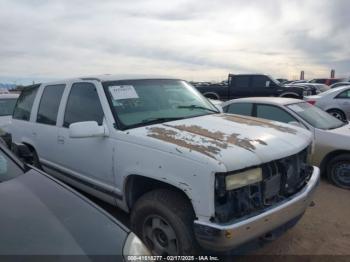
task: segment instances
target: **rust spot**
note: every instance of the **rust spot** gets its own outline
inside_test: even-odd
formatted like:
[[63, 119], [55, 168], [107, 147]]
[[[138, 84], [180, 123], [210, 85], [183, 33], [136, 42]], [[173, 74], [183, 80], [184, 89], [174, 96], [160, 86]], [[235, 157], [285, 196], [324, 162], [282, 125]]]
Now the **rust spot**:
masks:
[[210, 138], [210, 139], [201, 138], [204, 143], [211, 143], [215, 145], [220, 148], [224, 149], [228, 148], [229, 144], [236, 145], [251, 151], [255, 149], [254, 142], [257, 142], [262, 145], [267, 145], [267, 143], [259, 139], [258, 140], [254, 140], [246, 138], [239, 138], [240, 134], [235, 133], [228, 135], [220, 131], [216, 131], [214, 132], [201, 127], [196, 125], [189, 126], [183, 125], [179, 125], [175, 126], [167, 125], [167, 126], [175, 128], [182, 131], [185, 131], [205, 137]]
[[183, 147], [199, 152], [208, 156], [212, 158], [220, 152], [220, 149], [216, 147], [208, 145], [208, 146], [197, 144], [199, 143], [194, 143], [194, 141], [189, 138], [180, 137], [182, 138], [180, 138], [176, 136], [180, 134], [178, 132], [166, 128], [156, 127], [151, 127], [153, 128], [149, 128], [150, 134], [149, 132], [148, 136], [174, 144]]
[[217, 117], [221, 117], [229, 121], [237, 123], [244, 124], [251, 126], [257, 126], [261, 127], [272, 128], [281, 132], [285, 132], [293, 134], [295, 134], [298, 132], [295, 129], [288, 127], [277, 125], [268, 120], [258, 119], [251, 117], [246, 116], [242, 117], [236, 115], [222, 114]]
[[[169, 125], [163, 125], [169, 128], [158, 127], [154, 127], [148, 128], [149, 131], [148, 136], [161, 140], [199, 152], [213, 158], [221, 152], [221, 150], [226, 149], [232, 145], [238, 146], [247, 150], [252, 151], [256, 149], [255, 144], [258, 143], [261, 145], [267, 145], [265, 142], [259, 139], [255, 140], [240, 137], [240, 134], [233, 133], [228, 135], [220, 131], [215, 131], [215, 132], [208, 130], [196, 125], [187, 126], [185, 125], [179, 125], [175, 126]], [[176, 130], [189, 132], [185, 134]], [[200, 136], [200, 141], [198, 141], [198, 136]]]

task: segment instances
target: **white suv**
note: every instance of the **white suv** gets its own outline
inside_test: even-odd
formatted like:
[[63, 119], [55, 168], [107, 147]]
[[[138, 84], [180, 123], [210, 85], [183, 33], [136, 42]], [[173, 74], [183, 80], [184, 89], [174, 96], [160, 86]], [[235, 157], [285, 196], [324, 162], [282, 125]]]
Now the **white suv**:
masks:
[[205, 98], [185, 81], [173, 79], [118, 78], [110, 76], [94, 78], [84, 78], [61, 81], [27, 87], [21, 94], [14, 112], [12, 128], [13, 147], [26, 144], [36, 157], [35, 164], [51, 174], [76, 187], [131, 213], [131, 226], [150, 248], [154, 254], [194, 254], [199, 243], [202, 247], [214, 250], [228, 250], [251, 239], [267, 234], [298, 220], [304, 212], [311, 200], [311, 196], [319, 181], [319, 169], [305, 164], [312, 140], [309, 132], [289, 125], [242, 116], [222, 114]]

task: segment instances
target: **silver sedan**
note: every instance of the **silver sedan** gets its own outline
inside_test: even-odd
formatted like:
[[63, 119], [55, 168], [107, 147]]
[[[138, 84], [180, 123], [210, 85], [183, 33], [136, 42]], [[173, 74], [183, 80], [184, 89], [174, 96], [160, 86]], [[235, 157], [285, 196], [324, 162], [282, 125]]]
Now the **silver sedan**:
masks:
[[340, 187], [350, 189], [350, 124], [345, 123], [335, 118], [318, 108], [302, 100], [288, 98], [266, 97], [252, 97], [232, 100], [221, 104], [224, 112], [262, 118], [287, 123], [308, 129], [314, 136], [314, 148], [310, 160], [311, 164], [320, 167], [321, 171], [331, 182]]
[[304, 99], [308, 102], [322, 109], [340, 120], [345, 122], [348, 119], [350, 119], [350, 85], [339, 87], [331, 89], [318, 95], [305, 97]]

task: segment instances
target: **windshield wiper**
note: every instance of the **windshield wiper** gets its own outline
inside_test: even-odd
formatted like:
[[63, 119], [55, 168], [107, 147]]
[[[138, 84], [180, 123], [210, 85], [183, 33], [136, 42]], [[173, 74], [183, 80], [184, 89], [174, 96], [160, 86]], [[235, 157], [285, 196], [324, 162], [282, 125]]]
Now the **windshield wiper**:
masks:
[[220, 113], [218, 112], [220, 111], [209, 108], [201, 106], [195, 105], [191, 105], [187, 106], [178, 106], [177, 108], [197, 109], [201, 109], [212, 112], [216, 113]]
[[142, 120], [141, 124], [150, 124], [161, 123], [171, 121], [180, 120], [184, 118], [182, 117], [160, 117], [156, 118], [150, 118]]

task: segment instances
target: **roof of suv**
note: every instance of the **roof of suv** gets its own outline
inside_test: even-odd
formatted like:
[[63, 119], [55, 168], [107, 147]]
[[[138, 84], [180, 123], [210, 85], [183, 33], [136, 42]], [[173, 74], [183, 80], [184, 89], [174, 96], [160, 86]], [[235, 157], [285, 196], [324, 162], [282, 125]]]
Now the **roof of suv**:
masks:
[[73, 78], [65, 79], [60, 79], [52, 81], [40, 83], [41, 84], [49, 84], [53, 83], [66, 82], [71, 81], [69, 82], [80, 81], [96, 81], [103, 82], [112, 81], [127, 80], [131, 80], [152, 79], [179, 79], [177, 78], [167, 76], [149, 75], [144, 74], [146, 75], [137, 74], [139, 75], [127, 74], [117, 74], [119, 75], [111, 74], [105, 74], [103, 75], [96, 75]]

